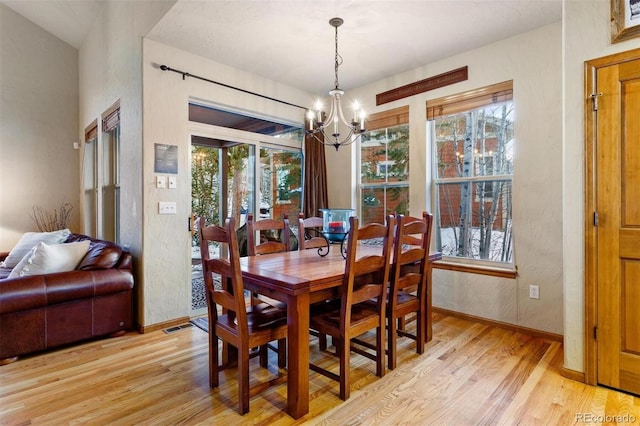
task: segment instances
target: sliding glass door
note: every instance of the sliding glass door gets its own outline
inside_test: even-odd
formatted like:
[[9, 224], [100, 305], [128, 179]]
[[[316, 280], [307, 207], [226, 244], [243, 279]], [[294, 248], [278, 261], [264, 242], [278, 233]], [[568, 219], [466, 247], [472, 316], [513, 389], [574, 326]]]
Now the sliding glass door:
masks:
[[[193, 101], [189, 105], [191, 156], [192, 220], [205, 216], [207, 224], [222, 225], [228, 216], [235, 218], [241, 255], [246, 252], [246, 221], [248, 213], [253, 213], [256, 218], [280, 218], [284, 213], [289, 216], [291, 224], [295, 226], [301, 206], [302, 192], [302, 142], [304, 131], [301, 127], [237, 113]], [[195, 316], [206, 309], [206, 300], [204, 299], [197, 231], [194, 222], [191, 254], [192, 274], [192, 307]], [[209, 252], [214, 256], [220, 255], [217, 247], [210, 247]]]

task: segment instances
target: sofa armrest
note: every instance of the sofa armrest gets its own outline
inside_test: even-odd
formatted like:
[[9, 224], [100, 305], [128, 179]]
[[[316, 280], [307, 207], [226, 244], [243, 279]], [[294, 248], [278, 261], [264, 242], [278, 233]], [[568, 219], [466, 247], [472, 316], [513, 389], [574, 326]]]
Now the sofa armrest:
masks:
[[126, 251], [123, 251], [122, 255], [118, 263], [115, 267], [122, 270], [127, 270], [131, 271], [133, 268], [133, 258], [130, 252]]

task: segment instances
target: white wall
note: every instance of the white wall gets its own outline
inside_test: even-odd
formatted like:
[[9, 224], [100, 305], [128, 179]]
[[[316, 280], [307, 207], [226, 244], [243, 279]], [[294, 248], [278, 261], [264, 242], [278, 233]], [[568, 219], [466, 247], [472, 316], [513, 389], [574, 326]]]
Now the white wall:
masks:
[[[434, 270], [433, 289], [433, 305], [439, 307], [494, 320], [559, 334], [563, 334], [562, 273], [562, 103], [562, 26], [559, 22], [533, 31], [446, 59], [347, 93], [362, 102], [366, 111], [372, 113], [405, 105], [410, 105], [410, 198], [411, 214], [418, 215], [425, 209], [430, 211], [431, 155], [426, 138], [426, 103], [430, 99], [453, 94], [512, 79], [516, 112], [513, 207], [515, 254], [518, 276], [516, 280], [440, 270]], [[469, 77], [466, 81], [376, 107], [375, 94], [460, 67], [468, 65]], [[352, 160], [342, 148], [338, 154], [328, 152], [328, 164], [342, 163], [330, 170], [329, 183], [330, 205], [347, 205], [354, 194], [342, 188], [349, 175], [343, 171]], [[540, 300], [528, 299], [529, 284], [540, 285]]]
[[77, 191], [78, 171], [78, 151], [73, 148], [73, 143], [77, 141], [78, 111], [78, 51], [0, 3], [0, 247], [0, 251], [9, 251], [24, 232], [38, 230], [31, 217], [33, 206], [40, 206], [47, 211], [59, 210], [64, 201], [74, 205], [68, 227], [74, 231], [79, 232], [79, 200]]
[[563, 216], [564, 227], [563, 250], [565, 261], [563, 270], [565, 310], [564, 318], [565, 340], [565, 368], [584, 372], [584, 196], [584, 62], [589, 60], [640, 47], [640, 39], [638, 38], [615, 44], [610, 44], [610, 7], [608, 1], [598, 0], [564, 0], [564, 28], [564, 83], [563, 188], [564, 195]]
[[121, 186], [121, 243], [133, 253], [139, 309], [143, 302], [144, 284], [142, 280], [143, 218], [145, 212], [143, 208], [142, 161], [143, 148], [142, 141], [142, 38], [173, 4], [175, 0], [148, 2], [105, 2], [103, 9], [93, 24], [93, 29], [80, 47], [80, 122], [75, 131], [83, 138], [85, 128], [95, 120], [99, 120], [103, 113], [115, 103], [120, 101], [120, 112], [121, 150], [120, 154]]
[[[255, 112], [263, 116], [274, 117], [303, 124], [304, 110], [289, 106], [192, 78], [183, 79], [179, 74], [160, 70], [158, 65], [164, 65], [298, 105], [312, 105], [313, 96], [274, 81], [268, 80], [162, 44], [145, 38], [143, 62], [143, 100], [144, 120], [143, 127], [144, 143], [143, 147], [144, 237], [144, 324], [149, 325], [191, 315], [191, 237], [187, 227], [187, 220], [191, 213], [190, 142], [188, 120], [188, 101], [193, 98], [230, 105], [237, 109]], [[154, 144], [177, 145], [179, 159], [176, 189], [155, 189], [154, 154]], [[158, 215], [158, 205], [159, 201], [172, 201], [177, 203], [177, 215]]]

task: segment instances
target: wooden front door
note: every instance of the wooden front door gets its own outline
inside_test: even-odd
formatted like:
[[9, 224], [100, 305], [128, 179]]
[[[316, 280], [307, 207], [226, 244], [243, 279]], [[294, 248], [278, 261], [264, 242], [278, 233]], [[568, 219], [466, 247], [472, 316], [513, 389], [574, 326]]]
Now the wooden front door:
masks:
[[596, 301], [595, 327], [597, 383], [640, 395], [640, 56], [634, 59], [621, 61], [595, 68], [592, 77], [595, 84], [592, 103], [595, 144], [593, 150], [595, 212], [593, 225], [595, 229], [594, 265]]

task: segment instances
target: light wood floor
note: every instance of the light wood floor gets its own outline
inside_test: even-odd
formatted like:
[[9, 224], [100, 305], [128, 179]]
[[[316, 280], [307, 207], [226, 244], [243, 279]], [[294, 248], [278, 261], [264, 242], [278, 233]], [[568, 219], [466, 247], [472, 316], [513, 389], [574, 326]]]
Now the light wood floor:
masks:
[[[26, 358], [0, 368], [0, 425], [45, 424], [49, 425], [82, 424], [151, 425], [206, 424], [236, 425], [243, 424], [275, 425], [308, 424], [347, 425], [394, 424], [501, 425], [521, 424], [542, 425], [600, 423], [640, 424], [640, 398], [603, 388], [589, 386], [562, 377], [559, 373], [563, 357], [561, 344], [502, 329], [435, 314], [434, 340], [428, 344], [425, 355], [417, 356], [410, 340], [401, 338], [400, 365], [383, 378], [376, 378], [373, 362], [357, 354], [352, 355], [352, 394], [347, 403], [338, 399], [338, 384], [315, 373], [310, 373], [310, 414], [296, 421], [282, 411], [286, 406], [286, 384], [277, 385], [251, 399], [251, 412], [243, 417], [237, 414], [237, 388], [233, 377], [235, 370], [225, 371], [219, 389], [208, 388], [207, 334], [194, 326], [168, 334], [158, 331], [142, 335], [133, 332], [118, 338], [96, 341]], [[314, 361], [328, 365], [337, 363], [329, 354], [319, 352], [313, 340], [311, 350]], [[271, 374], [259, 369], [254, 358], [256, 380]]]

